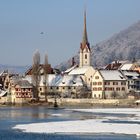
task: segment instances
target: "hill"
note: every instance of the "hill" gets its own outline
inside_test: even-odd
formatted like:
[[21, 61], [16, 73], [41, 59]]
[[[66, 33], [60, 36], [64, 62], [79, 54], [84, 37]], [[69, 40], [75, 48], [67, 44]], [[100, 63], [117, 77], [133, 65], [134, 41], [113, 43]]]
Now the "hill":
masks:
[[0, 72], [4, 71], [2, 70], [7, 70], [12, 73], [15, 73], [24, 74], [24, 72], [31, 66], [16, 66], [8, 65], [4, 65], [0, 64]]

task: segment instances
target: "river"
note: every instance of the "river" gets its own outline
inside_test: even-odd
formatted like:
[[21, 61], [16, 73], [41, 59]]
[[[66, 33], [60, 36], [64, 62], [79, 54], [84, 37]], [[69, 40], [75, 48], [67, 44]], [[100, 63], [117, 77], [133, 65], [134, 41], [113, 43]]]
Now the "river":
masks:
[[24, 106], [26, 107], [0, 107], [0, 140], [139, 140], [133, 135], [127, 135], [107, 134], [48, 134], [26, 133], [19, 130], [12, 129], [15, 125], [20, 124], [26, 124], [44, 122], [52, 122], [65, 121], [93, 119], [98, 116], [103, 114], [95, 114], [88, 112], [79, 112], [62, 108], [55, 109], [53, 108], [48, 108], [44, 106], [40, 106], [28, 107]]

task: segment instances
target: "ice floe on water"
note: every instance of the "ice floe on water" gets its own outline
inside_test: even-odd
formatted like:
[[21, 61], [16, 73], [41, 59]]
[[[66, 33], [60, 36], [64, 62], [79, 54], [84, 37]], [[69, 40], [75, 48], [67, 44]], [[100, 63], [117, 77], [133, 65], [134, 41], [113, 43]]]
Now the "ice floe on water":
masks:
[[62, 114], [51, 114], [51, 116], [58, 117], [62, 116]]
[[[24, 131], [24, 132], [43, 133], [92, 133], [107, 133], [126, 134], [133, 134], [137, 135], [140, 134], [140, 109], [126, 108], [124, 109], [117, 108], [113, 109], [71, 109], [74, 111], [87, 112], [91, 112], [91, 115], [95, 113], [100, 113], [119, 114], [123, 114], [127, 115], [125, 117], [124, 115], [122, 119], [121, 116], [115, 115], [117, 116], [107, 116], [105, 115], [101, 117], [94, 119], [82, 120], [66, 121], [52, 122], [40, 123], [24, 124], [20, 125], [16, 125], [13, 129], [20, 129]], [[117, 119], [117, 123], [116, 121]]]

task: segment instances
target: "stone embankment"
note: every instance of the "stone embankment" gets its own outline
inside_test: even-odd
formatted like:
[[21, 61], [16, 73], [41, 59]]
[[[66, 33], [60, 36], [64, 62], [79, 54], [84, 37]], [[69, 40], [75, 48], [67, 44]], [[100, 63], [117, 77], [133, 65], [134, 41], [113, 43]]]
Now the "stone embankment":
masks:
[[[117, 106], [125, 106], [130, 107], [128, 106], [132, 107], [135, 106], [135, 100], [125, 99], [74, 99], [68, 98], [65, 98], [61, 99], [57, 99], [58, 106], [59, 105], [79, 105], [77, 104], [84, 105], [102, 105]], [[54, 99], [48, 99], [49, 102], [54, 103]]]

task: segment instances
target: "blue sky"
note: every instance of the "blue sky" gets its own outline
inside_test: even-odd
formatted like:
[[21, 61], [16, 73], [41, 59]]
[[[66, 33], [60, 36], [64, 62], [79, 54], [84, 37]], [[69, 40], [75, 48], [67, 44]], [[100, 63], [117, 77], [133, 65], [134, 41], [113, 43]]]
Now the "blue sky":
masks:
[[[140, 20], [140, 0], [0, 0], [0, 64], [21, 65], [32, 65], [32, 59], [33, 53], [37, 48], [40, 52], [43, 61], [44, 54], [47, 53], [49, 58], [49, 62], [54, 66], [61, 62], [66, 60], [75, 54], [79, 51], [80, 43], [82, 39], [83, 27], [83, 15], [85, 4], [87, 8], [87, 24], [88, 36], [90, 44], [94, 45], [99, 42], [107, 39], [113, 35], [121, 30], [126, 28], [132, 24]], [[43, 32], [43, 34], [39, 33]]]

